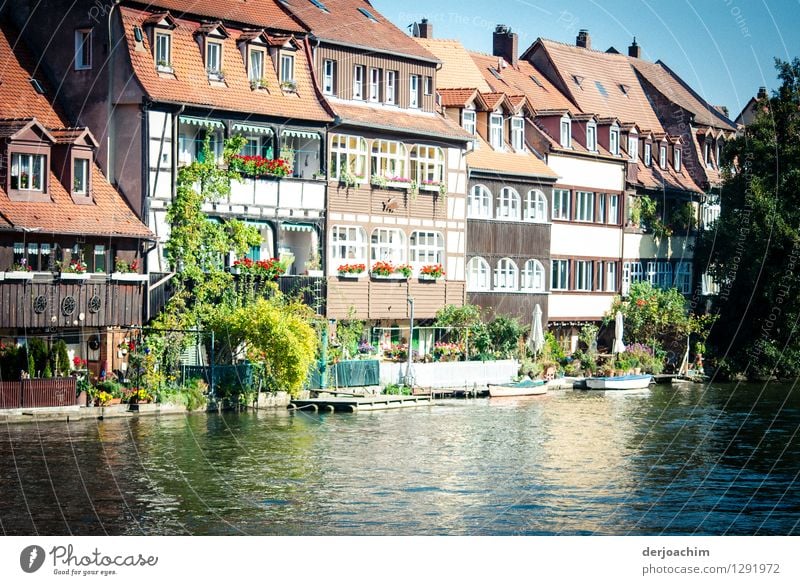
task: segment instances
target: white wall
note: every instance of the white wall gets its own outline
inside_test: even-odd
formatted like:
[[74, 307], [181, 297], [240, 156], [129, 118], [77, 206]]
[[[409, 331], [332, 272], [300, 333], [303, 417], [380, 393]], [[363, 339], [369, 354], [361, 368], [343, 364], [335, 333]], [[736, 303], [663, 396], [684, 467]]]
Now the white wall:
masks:
[[657, 242], [651, 234], [625, 234], [623, 255], [624, 259], [656, 258], [667, 259], [679, 259], [684, 258], [688, 261], [693, 258], [693, 248], [695, 241], [694, 237], [677, 236], [669, 238], [662, 238]]
[[588, 159], [583, 159], [554, 155], [549, 155], [547, 164], [561, 177], [557, 183], [567, 185], [587, 188], [587, 190], [602, 191], [606, 190], [620, 192], [625, 190], [625, 161], [621, 158], [619, 162], [604, 162]]
[[590, 318], [600, 320], [610, 308], [614, 297], [614, 293], [606, 294], [559, 294], [555, 292], [550, 295], [548, 307], [548, 317], [550, 321]]
[[[489, 384], [499, 384], [511, 382], [517, 375], [519, 370], [519, 363], [514, 360], [484, 362], [441, 362], [426, 364], [412, 364], [412, 371], [415, 381], [415, 385], [427, 388], [462, 388], [466, 386], [471, 390], [475, 384], [479, 389]], [[380, 381], [382, 385], [404, 383], [407, 363], [380, 362]]]
[[551, 234], [551, 254], [558, 256], [597, 257], [620, 259], [621, 255], [621, 238], [622, 230], [618, 227], [600, 227], [553, 223]]

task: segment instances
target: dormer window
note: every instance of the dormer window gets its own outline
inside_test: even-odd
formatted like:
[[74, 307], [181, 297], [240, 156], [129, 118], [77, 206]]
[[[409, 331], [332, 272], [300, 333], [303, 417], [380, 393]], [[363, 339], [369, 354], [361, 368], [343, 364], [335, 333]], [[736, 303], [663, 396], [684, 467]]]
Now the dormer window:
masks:
[[676, 147], [674, 149], [674, 167], [676, 172], [681, 172], [682, 152], [680, 148]]
[[155, 58], [158, 71], [169, 73], [173, 73], [171, 57], [171, 35], [167, 32], [155, 32]]
[[651, 166], [652, 152], [652, 146], [649, 142], [644, 145], [644, 164], [647, 168]]
[[723, 146], [722, 139], [717, 139], [715, 146], [715, 159], [716, 167], [719, 168], [721, 167], [721, 154]]
[[361, 65], [354, 66], [353, 85], [353, 99], [363, 100], [364, 96], [365, 68]]
[[476, 112], [474, 109], [468, 108], [463, 110], [462, 117], [462, 125], [463, 129], [471, 135], [474, 135], [476, 132]]
[[564, 148], [571, 148], [571, 119], [567, 116], [561, 117], [560, 126], [560, 145]]
[[597, 125], [593, 122], [587, 123], [586, 134], [586, 147], [588, 151], [593, 152], [597, 152]]
[[222, 71], [222, 43], [217, 41], [206, 40], [206, 52], [205, 59], [206, 69], [209, 79], [216, 80], [221, 80], [223, 76]]
[[294, 76], [295, 56], [282, 50], [280, 58], [280, 80], [281, 84], [294, 84]]
[[511, 117], [511, 140], [513, 149], [517, 152], [522, 152], [524, 149], [524, 118], [517, 116]]
[[325, 60], [323, 67], [323, 94], [331, 96], [336, 96], [336, 68], [337, 62], [333, 60]]
[[252, 44], [247, 46], [247, 67], [248, 79], [252, 89], [266, 89], [267, 83], [265, 72], [266, 56], [266, 47]]
[[632, 162], [636, 162], [638, 158], [638, 136], [632, 133], [628, 136], [628, 148], [629, 160]]
[[[142, 25], [148, 32], [154, 53], [153, 55], [157, 70], [164, 73], [173, 73], [171, 48], [172, 32], [177, 26], [175, 19], [167, 12], [152, 15], [143, 21]], [[134, 27], [134, 36], [139, 44], [137, 36], [141, 35], [141, 31], [137, 34], [137, 27]]]
[[497, 150], [502, 150], [504, 143], [503, 120], [503, 115], [496, 113], [492, 113], [490, 116], [490, 143], [493, 148]]
[[707, 135], [704, 140], [704, 158], [705, 164], [707, 168], [712, 168], [711, 153], [711, 144]]
[[78, 196], [85, 196], [89, 195], [89, 159], [77, 157], [73, 159], [72, 188], [72, 194]]
[[659, 165], [661, 169], [666, 169], [667, 163], [667, 147], [663, 143], [660, 147], [659, 156]]
[[619, 156], [619, 127], [615, 126], [610, 127], [609, 142], [610, 147], [609, 149], [611, 154], [615, 156]]
[[45, 155], [41, 154], [19, 153], [11, 153], [10, 189], [15, 190], [33, 192], [45, 192], [45, 172], [47, 159]]

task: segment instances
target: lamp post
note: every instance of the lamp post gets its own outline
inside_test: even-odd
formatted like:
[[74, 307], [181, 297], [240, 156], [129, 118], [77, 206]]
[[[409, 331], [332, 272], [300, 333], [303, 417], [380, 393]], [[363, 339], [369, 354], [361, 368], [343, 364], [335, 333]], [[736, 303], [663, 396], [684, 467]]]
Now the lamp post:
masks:
[[412, 347], [414, 327], [414, 299], [411, 295], [407, 296], [407, 301], [409, 305], [409, 320], [410, 325], [407, 354], [407, 367], [405, 379], [405, 385], [411, 387], [413, 384], [413, 375], [412, 371], [413, 355]]

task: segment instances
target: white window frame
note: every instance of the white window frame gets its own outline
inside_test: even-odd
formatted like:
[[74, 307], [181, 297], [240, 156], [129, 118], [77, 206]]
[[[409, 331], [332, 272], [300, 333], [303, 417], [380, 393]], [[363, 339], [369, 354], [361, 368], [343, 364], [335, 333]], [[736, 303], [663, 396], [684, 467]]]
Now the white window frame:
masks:
[[171, 34], [165, 32], [155, 31], [155, 59], [157, 68], [161, 71], [172, 72], [171, 50], [172, 38]]
[[342, 165], [346, 166], [348, 172], [358, 177], [362, 177], [366, 178], [368, 158], [368, 149], [366, 140], [361, 137], [351, 135], [339, 134], [334, 134], [331, 136], [330, 159], [331, 163], [329, 169], [330, 176], [334, 179], [342, 179], [340, 171]]
[[617, 288], [617, 262], [613, 261], [605, 261], [605, 290], [608, 292], [616, 292]]
[[[569, 221], [571, 218], [571, 191], [563, 189], [554, 189], [552, 197], [551, 213], [553, 220], [560, 220]], [[564, 203], [566, 203], [566, 207], [564, 207]]]
[[674, 146], [674, 167], [676, 172], [681, 172], [682, 162], [682, 149]]
[[594, 272], [596, 275], [594, 286], [594, 290], [598, 292], [603, 292], [605, 289], [605, 269], [604, 262], [600, 261], [595, 263]]
[[723, 145], [723, 141], [719, 138], [715, 140], [715, 165], [714, 165], [717, 169], [721, 168], [721, 156]]
[[364, 100], [365, 97], [364, 90], [366, 70], [364, 65], [355, 65], [353, 71], [353, 100]]
[[384, 178], [390, 181], [394, 178], [408, 178], [408, 157], [406, 148], [403, 142], [387, 140], [374, 140], [372, 144], [371, 155], [371, 174]]
[[486, 260], [481, 257], [474, 257], [467, 263], [467, 291], [487, 291], [491, 290], [491, 268]]
[[490, 189], [485, 186], [480, 184], [476, 184], [471, 188], [468, 200], [468, 218], [475, 219], [492, 219], [493, 205], [493, 195]]
[[691, 281], [692, 275], [692, 262], [681, 261], [677, 263], [674, 275], [674, 287], [681, 293], [685, 295], [691, 294], [692, 290], [692, 285]]
[[703, 204], [701, 209], [703, 225], [704, 229], [707, 230], [711, 229], [712, 225], [719, 217], [721, 213], [721, 207], [718, 196], [708, 196], [706, 203]]
[[377, 228], [372, 231], [370, 238], [370, 263], [373, 264], [377, 262], [388, 262], [394, 264], [402, 264], [406, 262], [406, 252], [407, 250], [405, 233], [401, 229], [383, 228]]
[[75, 40], [74, 67], [75, 70], [88, 70], [92, 69], [92, 29], [75, 29], [74, 42]]
[[281, 53], [280, 83], [289, 82], [295, 82], [295, 58], [294, 54], [282, 52]]
[[543, 192], [537, 189], [530, 189], [526, 195], [525, 220], [535, 223], [547, 223], [548, 214], [547, 213], [547, 197]]
[[652, 163], [652, 147], [651, 143], [645, 143], [644, 152], [644, 164], [646, 167], [650, 167]]
[[328, 59], [324, 61], [323, 70], [323, 85], [322, 89], [324, 95], [335, 96], [336, 94], [335, 80], [337, 63], [335, 60]]
[[498, 261], [494, 274], [493, 288], [497, 291], [519, 291], [519, 269], [516, 263], [511, 258], [503, 258]]
[[521, 221], [521, 198], [519, 194], [514, 188], [508, 187], [504, 187], [499, 195], [496, 213], [496, 219], [508, 221]]
[[639, 144], [638, 136], [633, 134], [629, 134], [628, 141], [628, 148], [629, 160], [632, 162], [637, 162], [638, 158], [638, 142]]
[[704, 160], [706, 168], [711, 168], [713, 167], [711, 159], [711, 146], [710, 141], [707, 136], [703, 139], [704, 145]]
[[553, 259], [551, 262], [551, 290], [556, 291], [565, 291], [569, 290], [570, 280], [570, 261], [565, 259]]
[[[88, 195], [90, 182], [89, 171], [90, 173], [89, 159], [85, 158], [77, 157], [73, 159], [72, 182], [72, 193], [76, 195]], [[81, 186], [76, 189], [77, 181], [82, 174]]]
[[380, 102], [381, 78], [381, 70], [378, 68], [370, 68], [369, 73], [369, 102], [376, 103]]
[[515, 152], [523, 152], [525, 147], [524, 132], [524, 126], [525, 122], [523, 117], [519, 116], [515, 116], [510, 119], [512, 146]]
[[560, 145], [564, 148], [572, 148], [571, 135], [571, 119], [567, 116], [563, 116], [560, 120]]
[[630, 288], [632, 284], [640, 282], [644, 279], [643, 265], [641, 261], [631, 261], [623, 263], [622, 294], [626, 295], [630, 292]]
[[410, 75], [409, 80], [409, 107], [416, 109], [420, 107], [420, 75]]
[[586, 291], [591, 292], [593, 289], [594, 263], [593, 261], [585, 260], [577, 260], [573, 262], [575, 277], [574, 291]]
[[489, 117], [490, 133], [490, 145], [496, 150], [502, 150], [504, 146], [504, 137], [503, 118], [502, 114], [495, 113], [491, 113]]
[[222, 41], [206, 39], [206, 46], [205, 63], [207, 75], [211, 78], [220, 77], [222, 76], [223, 46]]
[[426, 180], [429, 184], [440, 184], [444, 179], [444, 151], [438, 147], [427, 145], [414, 145], [410, 154], [410, 161], [411, 179], [417, 181], [419, 188], [424, 188]]
[[433, 95], [433, 76], [424, 76], [424, 95], [429, 96]]
[[576, 191], [576, 198], [575, 215], [574, 220], [578, 222], [593, 222], [595, 215], [595, 193], [583, 191]]
[[[17, 176], [17, 187], [13, 189], [20, 191], [39, 192], [46, 193], [47, 177], [47, 156], [43, 154], [25, 153], [13, 152], [10, 157], [11, 161], [11, 166], [10, 173], [12, 178]], [[21, 186], [21, 178], [25, 164], [27, 166], [27, 170], [28, 179], [26, 188]], [[38, 184], [34, 184], [33, 178], [37, 176], [35, 168], [38, 168]]]
[[597, 152], [597, 128], [596, 123], [587, 123], [586, 134], [586, 146], [588, 151], [593, 152]]
[[609, 150], [612, 155], [617, 156], [620, 154], [619, 143], [620, 136], [620, 132], [619, 127], [615, 126], [611, 126], [609, 132]]
[[[252, 46], [248, 48], [248, 60], [247, 64], [248, 70], [248, 78], [250, 82], [256, 84], [266, 77], [265, 73], [266, 59], [266, 50]], [[254, 57], [258, 57], [258, 63], [254, 63]]]
[[462, 112], [462, 125], [463, 129], [471, 135], [476, 135], [476, 124], [477, 120], [476, 116], [476, 112], [474, 108], [465, 108]]
[[333, 270], [337, 268], [336, 264], [340, 263], [359, 264], [367, 264], [367, 238], [366, 231], [362, 226], [344, 225], [335, 225], [331, 227], [330, 240], [330, 257]]
[[527, 292], [542, 293], [546, 291], [546, 280], [544, 268], [540, 261], [534, 259], [526, 261], [522, 272], [521, 289]]
[[386, 104], [395, 105], [397, 101], [397, 72], [393, 70], [386, 70], [386, 91], [384, 100]]
[[608, 213], [606, 221], [609, 225], [619, 225], [620, 221], [619, 220], [620, 215], [619, 210], [619, 206], [620, 196], [616, 194], [608, 194], [608, 202], [607, 209]]
[[420, 230], [412, 232], [409, 241], [409, 262], [417, 274], [421, 268], [427, 265], [445, 264], [445, 254], [444, 237], [442, 233], [433, 231], [425, 231]]
[[667, 147], [665, 144], [661, 144], [659, 148], [659, 166], [662, 170], [667, 168]]

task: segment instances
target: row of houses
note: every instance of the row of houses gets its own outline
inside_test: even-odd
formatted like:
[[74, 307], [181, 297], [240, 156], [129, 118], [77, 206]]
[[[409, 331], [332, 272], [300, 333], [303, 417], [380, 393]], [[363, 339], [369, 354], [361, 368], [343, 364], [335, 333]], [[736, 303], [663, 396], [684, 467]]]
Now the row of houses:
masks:
[[[251, 259], [282, 258], [290, 267], [280, 286], [285, 290], [313, 287], [317, 311], [334, 321], [355, 318], [386, 329], [407, 327], [411, 309], [424, 323], [446, 304], [477, 303], [487, 312], [529, 319], [536, 303], [567, 348], [574, 344], [580, 325], [601, 320], [614, 297], [642, 279], [701, 299], [714, 290], [692, 258], [693, 240], [719, 215], [722, 150], [737, 130], [724, 111], [710, 105], [664, 64], [645, 61], [635, 40], [627, 52], [592, 50], [589, 32], [581, 31], [574, 46], [542, 39], [520, 54], [517, 34], [501, 25], [493, 33], [493, 55], [470, 52], [457, 41], [435, 39], [430, 22], [416, 23], [411, 36], [398, 29], [365, 0], [129, 1], [38, 0], [9, 3], [1, 9], [0, 116], [3, 173], [0, 189], [0, 334], [6, 338], [45, 334], [62, 335], [97, 368], [113, 359], [124, 326], [144, 324], [162, 307], [176, 268], [167, 264], [162, 247], [170, 235], [165, 213], [175, 193], [178, 168], [204, 156], [204, 143], [220, 161], [225, 138], [244, 136], [243, 156], [285, 160], [292, 171], [286, 177], [252, 176], [233, 184], [228, 199], [208, 202], [204, 211], [218, 222], [238, 218], [260, 228], [262, 243], [251, 250]], [[376, 262], [411, 266], [411, 278], [377, 278], [368, 274]], [[341, 266], [363, 264], [367, 270], [355, 277], [339, 274]], [[446, 276], [429, 280], [424, 274], [440, 264]], [[656, 212], [642, 215], [644, 197], [655, 204]]]

